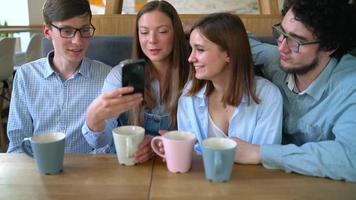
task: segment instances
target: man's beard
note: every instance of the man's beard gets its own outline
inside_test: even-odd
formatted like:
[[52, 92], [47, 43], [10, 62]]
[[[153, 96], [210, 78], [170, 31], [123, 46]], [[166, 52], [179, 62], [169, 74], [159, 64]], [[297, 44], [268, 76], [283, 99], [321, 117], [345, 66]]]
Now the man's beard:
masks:
[[311, 71], [315, 69], [319, 63], [319, 57], [316, 56], [314, 60], [309, 64], [302, 66], [301, 66], [294, 68], [287, 68], [282, 65], [280, 65], [282, 70], [286, 72], [291, 74], [304, 75]]

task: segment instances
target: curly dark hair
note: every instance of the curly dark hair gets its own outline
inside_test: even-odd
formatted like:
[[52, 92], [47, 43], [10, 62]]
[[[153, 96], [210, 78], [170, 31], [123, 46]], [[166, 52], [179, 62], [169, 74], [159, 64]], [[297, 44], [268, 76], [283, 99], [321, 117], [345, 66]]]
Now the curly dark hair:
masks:
[[290, 8], [298, 21], [303, 23], [307, 28], [313, 32], [316, 37], [320, 40], [320, 46], [322, 49], [329, 50], [335, 49], [335, 52], [331, 55], [334, 57], [339, 58], [356, 47], [356, 6], [354, 0], [286, 0], [284, 3], [284, 7], [282, 10], [282, 15], [284, 16]]

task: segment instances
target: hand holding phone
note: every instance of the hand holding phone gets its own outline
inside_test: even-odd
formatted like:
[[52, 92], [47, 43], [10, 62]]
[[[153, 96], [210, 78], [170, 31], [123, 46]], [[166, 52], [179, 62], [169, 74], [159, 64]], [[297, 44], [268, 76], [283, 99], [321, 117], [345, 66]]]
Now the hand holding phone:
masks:
[[142, 95], [144, 95], [145, 77], [145, 71], [146, 63], [144, 59], [133, 60], [129, 59], [121, 62], [122, 68], [122, 87], [131, 86], [134, 88], [134, 93], [142, 93]]

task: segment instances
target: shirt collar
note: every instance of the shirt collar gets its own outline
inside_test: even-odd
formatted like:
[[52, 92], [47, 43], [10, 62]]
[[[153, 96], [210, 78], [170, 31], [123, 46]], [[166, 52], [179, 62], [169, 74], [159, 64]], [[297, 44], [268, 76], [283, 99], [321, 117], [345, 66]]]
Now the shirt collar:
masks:
[[305, 90], [300, 92], [296, 86], [295, 79], [295, 78], [294, 74], [288, 74], [286, 78], [286, 82], [288, 89], [297, 94], [300, 95], [306, 94], [308, 89]]
[[296, 87], [294, 74], [288, 74], [286, 78], [286, 82], [288, 89], [298, 94], [298, 95], [302, 95], [307, 94], [314, 98], [315, 100], [319, 100], [324, 92], [327, 86], [327, 83], [335, 67], [336, 67], [337, 61], [335, 58], [332, 58], [324, 69], [319, 75], [311, 84], [306, 90], [300, 92]]
[[[74, 73], [73, 77], [77, 75], [77, 74], [81, 74], [84, 77], [90, 78], [90, 64], [91, 66], [90, 60], [86, 57], [84, 57], [79, 68], [78, 69], [76, 73]], [[45, 67], [44, 74], [44, 78], [47, 78], [53, 74], [57, 74], [56, 73], [53, 69], [51, 65], [51, 64], [53, 60], [54, 55], [54, 51], [52, 51], [48, 53]]]

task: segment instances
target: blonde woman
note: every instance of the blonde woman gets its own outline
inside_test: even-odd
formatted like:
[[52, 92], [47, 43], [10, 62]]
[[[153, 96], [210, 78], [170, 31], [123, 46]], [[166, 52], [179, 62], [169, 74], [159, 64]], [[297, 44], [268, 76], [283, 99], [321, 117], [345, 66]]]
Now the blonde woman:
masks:
[[110, 145], [112, 150], [114, 150], [111, 133], [112, 129], [119, 125], [133, 124], [143, 126], [146, 131], [146, 136], [135, 155], [136, 161], [143, 162], [149, 159], [153, 154], [149, 143], [153, 135], [158, 135], [159, 130], [165, 130], [176, 129], [176, 113], [179, 95], [188, 77], [189, 67], [188, 59], [189, 51], [188, 42], [186, 41], [181, 21], [174, 7], [165, 1], [152, 1], [148, 3], [138, 12], [136, 20], [136, 29], [133, 44], [133, 58], [144, 58], [148, 63], [144, 98], [141, 94], [123, 95], [133, 91], [132, 87], [122, 87], [121, 82], [121, 68], [118, 66], [113, 68], [106, 80], [103, 89], [103, 94], [96, 99], [89, 107], [87, 111], [86, 124], [83, 128], [83, 133], [89, 143], [94, 147]]

